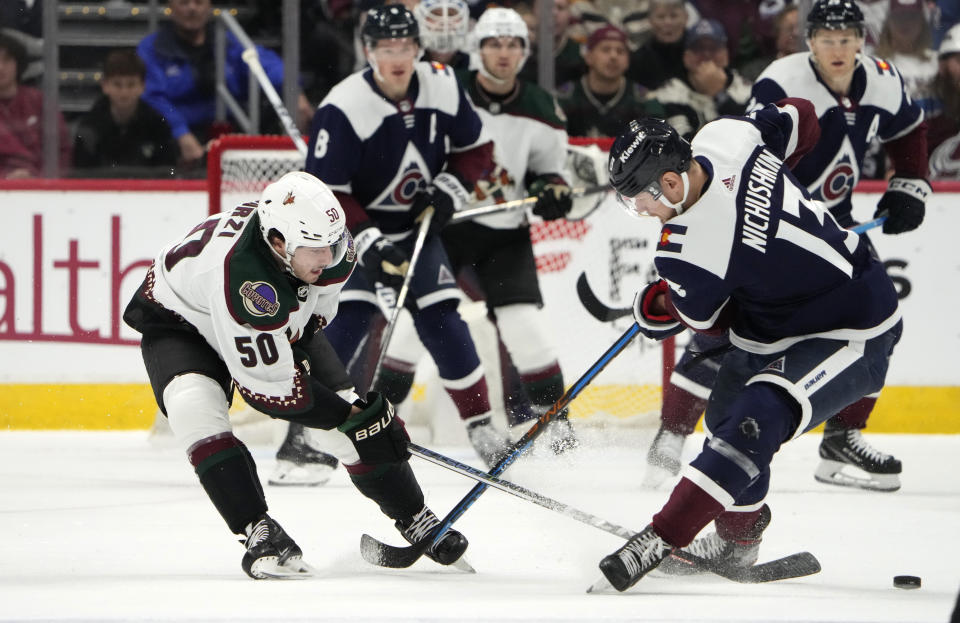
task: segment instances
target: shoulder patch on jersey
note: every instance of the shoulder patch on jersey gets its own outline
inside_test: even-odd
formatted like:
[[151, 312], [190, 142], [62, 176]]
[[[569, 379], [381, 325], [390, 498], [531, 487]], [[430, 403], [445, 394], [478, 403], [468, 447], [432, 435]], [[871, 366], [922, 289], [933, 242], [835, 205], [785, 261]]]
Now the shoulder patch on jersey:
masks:
[[286, 323], [290, 312], [299, 307], [297, 292], [286, 276], [275, 264], [260, 237], [258, 217], [254, 215], [237, 242], [224, 259], [224, 294], [230, 314], [237, 323], [245, 324], [260, 330], [269, 330], [281, 327]]
[[686, 226], [675, 224], [665, 224], [661, 231], [657, 246], [657, 250], [667, 252], [680, 253], [682, 248], [682, 242], [671, 240], [672, 235], [681, 236], [685, 234], [687, 230]]
[[873, 61], [876, 68], [877, 72], [881, 74], [888, 73], [892, 75], [894, 72], [893, 67], [888, 61], [878, 58], [870, 57]]

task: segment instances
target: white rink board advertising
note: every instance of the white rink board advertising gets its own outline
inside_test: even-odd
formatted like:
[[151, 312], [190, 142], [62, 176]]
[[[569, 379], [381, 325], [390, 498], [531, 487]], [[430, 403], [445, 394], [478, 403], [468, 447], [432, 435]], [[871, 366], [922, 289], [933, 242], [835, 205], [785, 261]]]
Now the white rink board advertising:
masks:
[[[140, 423], [155, 410], [138, 348], [138, 335], [121, 322], [123, 309], [142, 279], [147, 265], [162, 245], [180, 237], [207, 214], [207, 196], [198, 182], [168, 183], [160, 189], [67, 190], [52, 184], [52, 190], [0, 190], [5, 218], [0, 240], [0, 385], [0, 427], [22, 427], [40, 419], [34, 412], [45, 411], [53, 428], [61, 417], [71, 418], [72, 404], [93, 411], [119, 403], [111, 388], [128, 387], [131, 398], [116, 408], [117, 414], [135, 403]], [[906, 331], [890, 366], [887, 395], [898, 396], [887, 404], [907, 417], [924, 410], [928, 417], [957, 420], [960, 376], [953, 354], [960, 351], [960, 337], [952, 317], [960, 305], [960, 252], [954, 232], [960, 231], [959, 188], [933, 194], [920, 230], [892, 237], [876, 229], [869, 234], [901, 292]], [[631, 317], [603, 324], [586, 312], [575, 287], [582, 274], [602, 303], [615, 308], [630, 307], [635, 292], [654, 277], [652, 259], [659, 230], [657, 221], [629, 218], [609, 196], [594, 213], [578, 223], [536, 223], [532, 229], [545, 303], [544, 327], [554, 342], [568, 384], [575, 382], [631, 324]], [[599, 374], [590, 387], [620, 385], [629, 399], [631, 386], [659, 385], [661, 371], [656, 345], [640, 339]], [[879, 194], [856, 193], [855, 214], [861, 220], [871, 219]]]
[[146, 376], [137, 346], [140, 337], [122, 322], [123, 309], [144, 276], [147, 266], [161, 246], [181, 235], [206, 216], [207, 194], [200, 192], [104, 192], [72, 191], [0, 191], [5, 223], [0, 230], [0, 343], [5, 354], [0, 365], [0, 383], [146, 383]]

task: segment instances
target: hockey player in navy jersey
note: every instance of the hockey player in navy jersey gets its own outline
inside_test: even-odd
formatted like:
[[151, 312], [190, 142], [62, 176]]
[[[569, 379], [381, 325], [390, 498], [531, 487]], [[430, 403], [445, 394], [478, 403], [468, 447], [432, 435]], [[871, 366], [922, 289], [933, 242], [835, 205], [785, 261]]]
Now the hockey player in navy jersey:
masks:
[[[688, 328], [707, 335], [726, 331], [733, 347], [722, 359], [706, 412], [706, 426], [711, 435], [650, 524], [599, 564], [604, 576], [617, 590], [624, 591], [654, 568], [677, 573], [691, 568], [670, 553], [684, 547], [730, 567], [749, 566], [757, 560], [761, 536], [772, 516], [765, 501], [770, 481], [770, 462], [782, 444], [820, 424], [846, 406], [882, 388], [889, 358], [902, 330], [896, 289], [865, 237], [845, 229], [795, 178], [788, 167], [815, 145], [819, 132], [815, 109], [809, 101], [792, 98], [761, 108], [748, 117], [725, 117], [705, 125], [689, 144], [662, 120], [647, 118], [635, 123], [614, 142], [609, 158], [610, 179], [625, 207], [633, 214], [655, 216], [663, 223], [654, 261], [661, 279], [645, 287], [634, 300], [634, 315], [643, 335], [659, 340]], [[717, 531], [693, 540], [713, 520]]]
[[[502, 168], [501, 173], [480, 181], [475, 191], [480, 204], [499, 203], [531, 196], [538, 197], [532, 213], [548, 220], [563, 218], [573, 207], [572, 191], [563, 175], [568, 143], [563, 114], [554, 97], [536, 85], [517, 78], [529, 52], [528, 29], [522, 17], [512, 9], [491, 6], [480, 16], [470, 36], [470, 48], [477, 70], [458, 74], [496, 145], [494, 158]], [[525, 418], [508, 413], [508, 422], [515, 425], [545, 412], [564, 394], [563, 374], [553, 346], [555, 340], [544, 330], [539, 310], [543, 305], [530, 235], [529, 217], [520, 208], [477, 218], [470, 222], [452, 225], [443, 231], [443, 240], [455, 270], [471, 267], [506, 348], [517, 369], [524, 395], [531, 405]], [[422, 348], [410, 331], [396, 331], [384, 367], [384, 376], [389, 378], [391, 387], [384, 386], [384, 392], [400, 401], [409, 393]], [[565, 410], [554, 419], [550, 430], [553, 449], [560, 452], [577, 444]]]
[[[322, 328], [336, 316], [341, 289], [358, 261], [343, 210], [330, 189], [310, 174], [292, 171], [265, 188], [260, 199], [212, 216], [160, 251], [123, 315], [126, 323], [142, 334], [142, 355], [157, 402], [193, 466], [203, 488], [233, 533], [244, 534], [246, 550], [241, 562], [244, 572], [256, 579], [310, 575], [298, 545], [268, 513], [266, 499], [250, 451], [233, 434], [228, 411], [234, 387], [250, 406], [270, 416], [302, 425], [345, 466], [355, 486], [393, 519], [404, 538], [416, 540], [440, 526], [438, 518], [424, 505], [424, 496], [409, 465], [408, 435], [389, 401], [374, 391], [359, 399], [344, 367], [325, 338]], [[428, 555], [441, 564], [454, 564], [467, 548], [467, 540], [457, 532], [449, 539], [443, 538]]]
[[[811, 51], [791, 55], [772, 62], [754, 84], [750, 111], [786, 97], [801, 97], [814, 102], [822, 137], [807, 155], [791, 166], [794, 174], [815, 200], [824, 203], [841, 226], [855, 226], [851, 211], [851, 198], [869, 142], [878, 136], [892, 161], [895, 173], [873, 216], [887, 216], [882, 230], [890, 235], [914, 230], [922, 221], [930, 187], [925, 178], [927, 170], [926, 128], [921, 108], [908, 97], [896, 68], [883, 60], [860, 54], [863, 42], [863, 15], [853, 0], [819, 0], [807, 16], [807, 41]], [[687, 366], [697, 353], [722, 351], [726, 338], [694, 335], [665, 389], [661, 427], [648, 453], [647, 485], [656, 485], [679, 472], [681, 450], [685, 436], [691, 433], [704, 408], [717, 372], [716, 362], [709, 359]], [[901, 461], [872, 447], [861, 434], [878, 396], [870, 395], [844, 409], [826, 423], [815, 477], [819, 482], [892, 492], [900, 488]]]
[[461, 296], [449, 260], [437, 233], [468, 200], [475, 183], [493, 171], [493, 146], [477, 114], [450, 67], [438, 63], [416, 62], [420, 52], [417, 20], [400, 4], [371, 9], [361, 31], [370, 67], [352, 75], [334, 87], [315, 112], [305, 169], [328, 183], [345, 208], [349, 228], [356, 239], [359, 266], [345, 286], [340, 315], [328, 329], [328, 337], [343, 361], [350, 361], [368, 333], [373, 315], [378, 312], [375, 294], [376, 283], [399, 290], [403, 282], [420, 215], [431, 205], [434, 211], [431, 227], [410, 284], [408, 303], [418, 335], [436, 363], [443, 386], [458, 409], [474, 448], [489, 466], [498, 462], [509, 444], [505, 433], [493, 427], [485, 375], [468, 328], [456, 310]]

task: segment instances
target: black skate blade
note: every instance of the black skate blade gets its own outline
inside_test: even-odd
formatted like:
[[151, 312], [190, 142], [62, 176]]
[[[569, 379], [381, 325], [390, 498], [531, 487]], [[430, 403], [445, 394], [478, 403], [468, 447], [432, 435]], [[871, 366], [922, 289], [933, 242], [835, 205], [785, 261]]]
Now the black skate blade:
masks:
[[777, 559], [748, 567], [738, 568], [730, 567], [711, 560], [705, 559], [678, 549], [671, 554], [702, 569], [735, 582], [748, 584], [763, 583], [812, 575], [820, 572], [821, 566], [816, 557], [808, 552], [800, 552]]

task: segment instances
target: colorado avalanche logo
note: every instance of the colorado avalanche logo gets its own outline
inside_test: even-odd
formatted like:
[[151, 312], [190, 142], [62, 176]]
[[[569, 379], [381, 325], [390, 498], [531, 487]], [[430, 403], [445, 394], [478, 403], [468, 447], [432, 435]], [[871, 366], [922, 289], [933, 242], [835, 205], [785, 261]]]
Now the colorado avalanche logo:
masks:
[[846, 196], [851, 190], [855, 182], [855, 172], [853, 168], [849, 163], [841, 162], [836, 165], [827, 175], [822, 188], [823, 199], [831, 203], [836, 201]]
[[259, 281], [255, 282], [245, 281], [240, 288], [240, 293], [243, 298], [243, 304], [245, 309], [252, 315], [258, 317], [275, 315], [279, 310], [278, 295], [273, 286], [268, 283]]
[[392, 197], [395, 204], [408, 204], [412, 202], [413, 198], [422, 187], [424, 183], [424, 175], [414, 162], [403, 172], [401, 179], [397, 183], [393, 190]]

